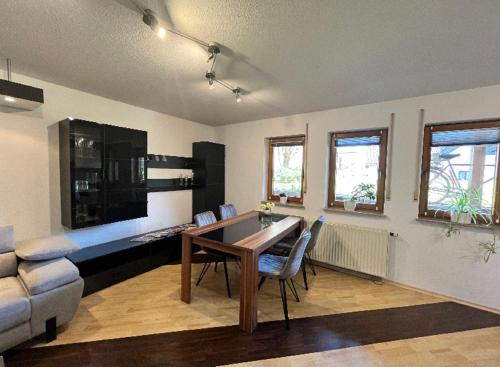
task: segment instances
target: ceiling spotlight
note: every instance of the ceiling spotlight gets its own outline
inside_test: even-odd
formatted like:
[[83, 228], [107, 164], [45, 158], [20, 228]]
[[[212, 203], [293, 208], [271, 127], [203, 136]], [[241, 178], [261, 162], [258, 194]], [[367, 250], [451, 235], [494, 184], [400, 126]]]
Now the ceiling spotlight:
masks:
[[4, 99], [7, 102], [13, 103], [17, 100], [13, 97], [9, 96], [5, 96]]
[[209, 88], [211, 90], [215, 88], [215, 73], [210, 71], [208, 71], [205, 76], [208, 80]]
[[233, 93], [235, 94], [236, 102], [239, 103], [242, 101], [241, 94], [240, 96], [241, 90], [238, 86], [237, 88], [233, 89]]
[[157, 34], [159, 38], [164, 39], [166, 36], [167, 30], [163, 27], [160, 26], [158, 20], [150, 9], [146, 9], [145, 11], [144, 9], [143, 22], [146, 24]]
[[157, 31], [157, 34], [160, 39], [164, 39], [166, 35], [166, 29], [162, 27], [159, 27]]

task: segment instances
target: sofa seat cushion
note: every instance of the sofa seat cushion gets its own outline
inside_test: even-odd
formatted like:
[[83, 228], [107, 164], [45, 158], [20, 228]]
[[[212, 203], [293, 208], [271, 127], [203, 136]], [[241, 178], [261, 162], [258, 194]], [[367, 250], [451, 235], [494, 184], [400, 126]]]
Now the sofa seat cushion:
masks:
[[44, 261], [25, 261], [20, 263], [18, 270], [19, 275], [30, 295], [35, 295], [43, 293], [73, 282], [79, 279], [79, 272], [75, 265], [65, 258], [61, 258], [57, 259]]
[[16, 255], [24, 260], [33, 261], [39, 261], [55, 259], [66, 256], [74, 252], [79, 250], [79, 247], [72, 242], [69, 238], [62, 236], [57, 236], [53, 237], [41, 238], [27, 240], [16, 243]]
[[3, 278], [0, 278], [0, 333], [29, 321], [31, 314], [31, 310], [30, 301], [27, 294], [20, 281], [15, 277], [7, 277]]

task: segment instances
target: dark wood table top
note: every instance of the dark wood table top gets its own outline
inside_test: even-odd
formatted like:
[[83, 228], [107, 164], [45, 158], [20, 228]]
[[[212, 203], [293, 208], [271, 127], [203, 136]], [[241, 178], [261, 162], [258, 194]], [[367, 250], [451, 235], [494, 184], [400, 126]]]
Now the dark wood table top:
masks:
[[251, 211], [223, 221], [219, 221], [213, 224], [185, 231], [184, 234], [188, 235], [194, 238], [197, 237], [201, 242], [206, 243], [218, 244], [226, 247], [230, 246], [239, 250], [246, 251], [256, 251], [259, 253], [267, 249], [269, 243], [275, 240], [289, 230], [290, 227], [294, 227], [304, 219], [297, 216], [263, 217], [261, 212], [255, 211]]

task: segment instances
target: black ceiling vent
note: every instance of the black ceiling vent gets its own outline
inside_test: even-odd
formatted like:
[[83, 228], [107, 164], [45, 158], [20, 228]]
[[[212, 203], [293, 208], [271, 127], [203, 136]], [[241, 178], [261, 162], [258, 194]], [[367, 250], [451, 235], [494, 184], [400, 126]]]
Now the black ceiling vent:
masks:
[[11, 68], [10, 61], [8, 58], [7, 63], [7, 74], [8, 80], [0, 79], [0, 106], [5, 107], [9, 110], [15, 111], [16, 110], [33, 110], [35, 109], [44, 103], [44, 94], [42, 89], [14, 82], [11, 81]]

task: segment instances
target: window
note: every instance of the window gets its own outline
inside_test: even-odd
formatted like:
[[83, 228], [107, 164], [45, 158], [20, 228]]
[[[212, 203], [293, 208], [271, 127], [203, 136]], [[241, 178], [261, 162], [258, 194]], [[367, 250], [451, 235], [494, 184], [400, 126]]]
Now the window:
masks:
[[490, 217], [494, 214], [494, 219], [498, 224], [498, 215], [500, 207], [500, 194], [497, 189], [498, 185], [499, 169], [498, 160], [500, 149], [500, 121], [491, 121], [487, 122], [476, 122], [445, 124], [427, 125], [424, 130], [424, 142], [422, 160], [422, 172], [420, 190], [419, 217], [434, 217], [442, 219], [450, 219], [449, 208], [454, 197], [458, 194], [468, 190], [473, 190], [478, 196], [476, 206], [483, 215]]
[[267, 191], [268, 200], [279, 200], [279, 194], [287, 194], [289, 202], [303, 203], [303, 179], [304, 171], [303, 167], [304, 155], [304, 136], [296, 136], [294, 137], [273, 138], [269, 140]]
[[361, 196], [357, 200], [356, 210], [383, 212], [384, 204], [387, 146], [387, 129], [336, 133], [331, 134], [330, 151], [330, 159], [328, 207], [343, 208], [345, 200], [349, 202], [358, 189], [364, 187], [373, 193], [373, 197]]

